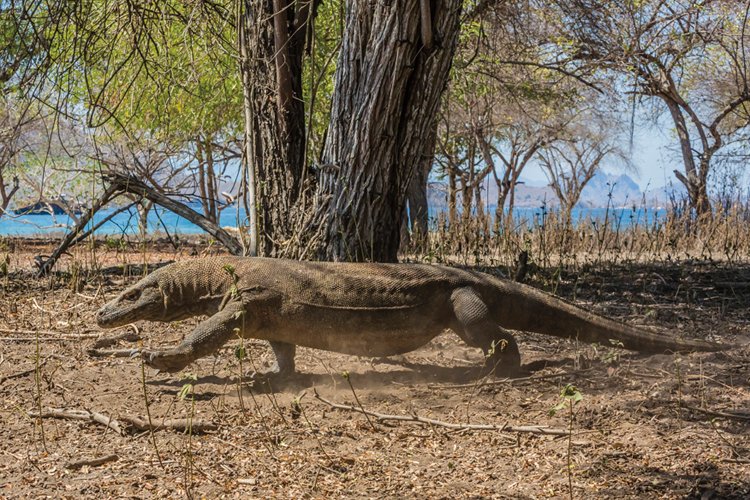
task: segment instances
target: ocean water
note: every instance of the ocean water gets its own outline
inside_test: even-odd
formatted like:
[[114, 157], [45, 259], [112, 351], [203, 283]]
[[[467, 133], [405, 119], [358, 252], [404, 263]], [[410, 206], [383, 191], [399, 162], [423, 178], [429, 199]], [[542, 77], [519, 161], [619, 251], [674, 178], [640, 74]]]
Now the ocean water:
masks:
[[[75, 221], [66, 215], [56, 216], [47, 214], [18, 216], [6, 214], [0, 217], [0, 236], [51, 236], [65, 233], [75, 226]], [[201, 228], [169, 211], [159, 207], [156, 207], [149, 212], [148, 221], [148, 232], [190, 235], [204, 233]], [[134, 207], [129, 211], [125, 211], [116, 215], [96, 230], [96, 235], [110, 235], [114, 236], [125, 235], [137, 236], [139, 232], [138, 224], [139, 218], [137, 211]], [[236, 207], [229, 207], [220, 213], [220, 226], [239, 227]], [[89, 227], [98, 223], [117, 210], [116, 208], [105, 208], [96, 213], [93, 221], [89, 223]], [[191, 208], [200, 212], [200, 204], [190, 204]], [[245, 221], [244, 209], [240, 215], [239, 221]]]
[[[606, 217], [611, 224], [616, 224], [623, 228], [635, 225], [650, 225], [665, 218], [668, 211], [664, 209], [620, 208], [574, 208], [572, 215], [574, 223], [581, 224], [603, 223]], [[64, 233], [74, 226], [75, 222], [67, 216], [39, 215], [16, 216], [6, 214], [0, 217], [0, 236], [52, 236]], [[187, 235], [203, 233], [202, 229], [171, 212], [161, 208], [154, 208], [148, 215], [148, 233], [163, 233]], [[139, 235], [138, 224], [138, 215], [135, 209], [118, 214], [98, 228], [95, 234], [115, 236], [128, 235], [135, 236]], [[534, 225], [541, 225], [549, 214], [549, 209], [535, 208], [518, 208], [513, 211], [517, 221], [525, 220]], [[241, 209], [239, 216], [235, 207], [229, 207], [221, 212], [219, 224], [223, 227], [237, 227], [245, 222], [245, 212]], [[98, 223], [117, 209], [107, 207], [96, 214], [93, 223]], [[200, 204], [191, 204], [192, 209], [200, 211]], [[437, 218], [437, 212], [431, 209], [430, 217]]]

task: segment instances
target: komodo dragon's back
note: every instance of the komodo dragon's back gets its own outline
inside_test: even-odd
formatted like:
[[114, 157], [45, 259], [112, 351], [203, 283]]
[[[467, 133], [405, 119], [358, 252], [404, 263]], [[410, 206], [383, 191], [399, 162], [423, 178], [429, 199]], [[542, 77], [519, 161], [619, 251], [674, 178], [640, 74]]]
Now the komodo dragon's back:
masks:
[[471, 275], [456, 269], [420, 264], [407, 265], [375, 263], [348, 263], [308, 262], [263, 258], [252, 259], [252, 268], [243, 268], [246, 278], [239, 281], [242, 285], [245, 281], [254, 286], [260, 285], [281, 292], [293, 303], [334, 308], [359, 309], [379, 309], [402, 308], [423, 304], [437, 294], [449, 295], [449, 290], [460, 283], [467, 285], [473, 281]]

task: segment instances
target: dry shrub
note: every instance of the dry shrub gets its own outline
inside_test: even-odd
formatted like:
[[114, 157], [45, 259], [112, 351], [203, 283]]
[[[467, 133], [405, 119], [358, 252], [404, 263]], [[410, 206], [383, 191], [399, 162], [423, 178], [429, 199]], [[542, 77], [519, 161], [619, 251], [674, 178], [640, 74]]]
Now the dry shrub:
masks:
[[720, 261], [731, 263], [747, 261], [750, 257], [750, 209], [741, 205], [736, 205], [726, 210], [719, 205], [711, 216], [697, 218], [682, 210], [671, 210], [665, 215], [654, 217], [645, 210], [607, 210], [604, 218], [585, 218], [572, 223], [561, 212], [541, 210], [530, 219], [526, 217], [509, 218], [496, 225], [486, 217], [464, 218], [451, 226], [442, 212], [432, 222], [432, 229], [426, 237], [412, 238], [404, 254], [405, 260], [456, 264], [470, 266], [513, 267], [520, 252], [527, 251], [535, 264], [542, 267], [560, 267], [572, 270], [591, 265], [693, 260]]

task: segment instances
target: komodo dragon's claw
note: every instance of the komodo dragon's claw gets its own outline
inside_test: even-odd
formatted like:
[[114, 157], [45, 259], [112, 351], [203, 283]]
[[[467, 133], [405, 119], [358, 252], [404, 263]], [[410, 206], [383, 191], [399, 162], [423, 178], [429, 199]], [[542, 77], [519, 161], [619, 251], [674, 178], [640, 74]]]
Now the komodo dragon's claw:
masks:
[[182, 355], [170, 352], [171, 351], [155, 351], [143, 350], [140, 354], [142, 360], [149, 366], [156, 369], [160, 372], [164, 372], [173, 373], [182, 370], [189, 362], [185, 362]]

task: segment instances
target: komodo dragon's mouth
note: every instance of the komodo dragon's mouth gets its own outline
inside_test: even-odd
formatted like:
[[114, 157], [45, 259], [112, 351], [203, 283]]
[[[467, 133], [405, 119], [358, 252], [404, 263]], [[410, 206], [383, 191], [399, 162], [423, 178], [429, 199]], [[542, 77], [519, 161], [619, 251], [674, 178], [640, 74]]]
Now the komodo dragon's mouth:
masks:
[[158, 320], [163, 318], [165, 311], [164, 298], [157, 287], [148, 287], [143, 289], [137, 288], [132, 288], [124, 292], [119, 296], [106, 304], [96, 312], [96, 321], [99, 326], [105, 328], [112, 328], [125, 325], [140, 320]]

